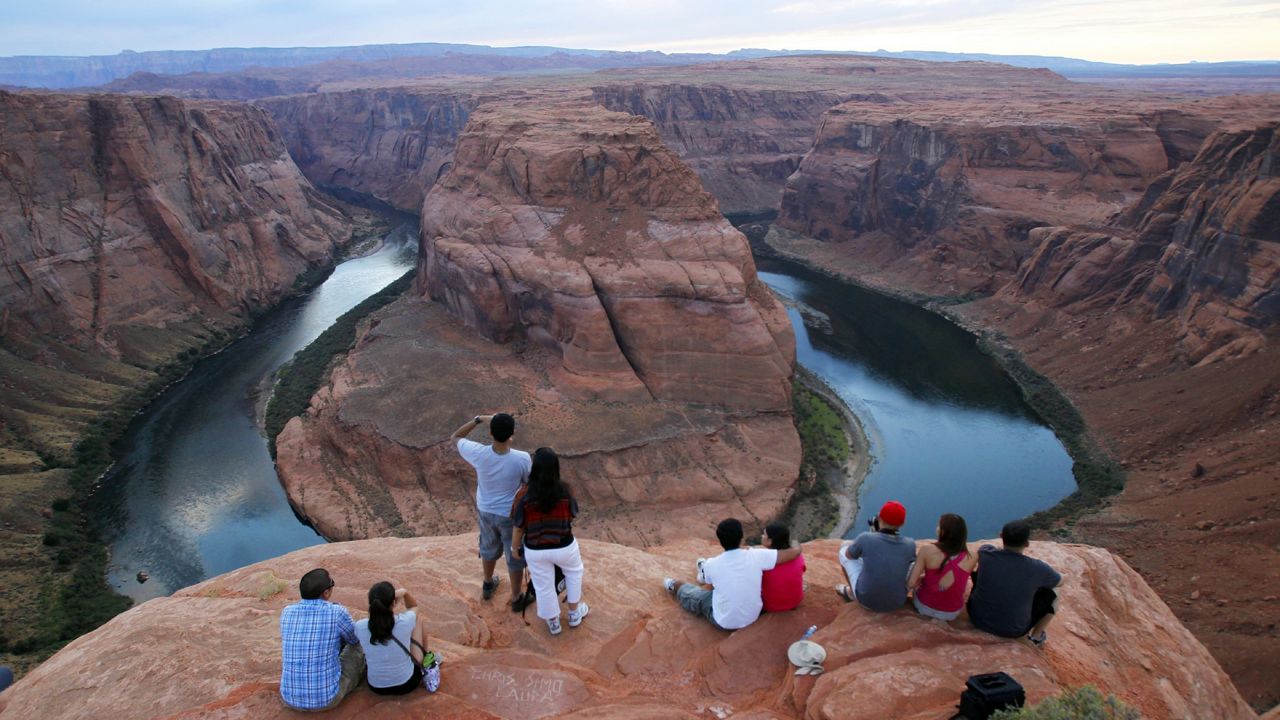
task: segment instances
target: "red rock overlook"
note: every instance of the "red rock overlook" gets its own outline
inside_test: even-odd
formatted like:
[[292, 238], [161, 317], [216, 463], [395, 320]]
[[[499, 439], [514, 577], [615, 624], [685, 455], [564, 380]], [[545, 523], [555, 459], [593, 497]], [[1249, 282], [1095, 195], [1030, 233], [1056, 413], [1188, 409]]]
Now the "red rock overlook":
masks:
[[[324, 717], [569, 718], [734, 718], [832, 720], [887, 718], [927, 720], [950, 716], [968, 675], [1002, 669], [1022, 682], [1032, 703], [1081, 684], [1093, 684], [1135, 706], [1145, 718], [1256, 718], [1210, 655], [1131, 568], [1103, 549], [1035, 542], [1030, 551], [1064, 573], [1059, 614], [1044, 650], [975, 631], [963, 616], [949, 625], [922, 618], [907, 609], [881, 616], [840, 601], [828, 588], [842, 577], [835, 540], [806, 544], [810, 592], [797, 611], [766, 615], [747, 629], [728, 634], [681, 610], [660, 586], [662, 576], [691, 574], [693, 557], [714, 553], [713, 545], [697, 540], [645, 551], [607, 543], [582, 541], [590, 615], [580, 627], [553, 638], [536, 619], [527, 626], [502, 603], [480, 601], [472, 536], [369, 540], [309, 548], [238, 570], [136, 607], [72, 643], [17, 683], [4, 717], [294, 718], [279, 701], [279, 612], [297, 597], [297, 579], [311, 567], [326, 566], [337, 582], [334, 599], [363, 617], [367, 587], [386, 578], [415, 591], [426, 614], [432, 645], [446, 657], [440, 692], [385, 699], [360, 688]], [[813, 639], [827, 648], [826, 672], [818, 677], [794, 676], [785, 649], [813, 623], [821, 628]]]
[[695, 174], [664, 146], [650, 121], [591, 105], [506, 102], [477, 108], [459, 140], [452, 170], [426, 195], [416, 293], [374, 315], [353, 352], [336, 368], [306, 415], [291, 422], [278, 438], [278, 467], [294, 505], [330, 538], [352, 538], [397, 533], [459, 532], [473, 523], [472, 474], [447, 439], [466, 416], [505, 409], [517, 413], [519, 447], [554, 446], [562, 456], [566, 475], [593, 512], [581, 525], [585, 535], [644, 545], [699, 533], [725, 514], [759, 522], [780, 512], [797, 477], [801, 449], [790, 415], [790, 378], [794, 363], [794, 337], [783, 309], [758, 279], [745, 238], [727, 223]]

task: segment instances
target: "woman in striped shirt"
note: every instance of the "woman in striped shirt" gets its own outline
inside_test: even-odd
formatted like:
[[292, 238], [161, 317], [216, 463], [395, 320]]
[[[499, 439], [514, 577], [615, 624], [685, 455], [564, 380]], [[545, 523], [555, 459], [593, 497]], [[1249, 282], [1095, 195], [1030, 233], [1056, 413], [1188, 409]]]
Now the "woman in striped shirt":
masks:
[[515, 497], [511, 513], [513, 527], [512, 550], [518, 554], [523, 553], [536, 592], [538, 616], [545, 620], [551, 635], [561, 633], [559, 598], [555, 590], [555, 567], [559, 566], [565, 576], [567, 601], [569, 606], [568, 625], [576, 628], [590, 611], [586, 602], [581, 602], [583, 568], [578, 545], [572, 533], [572, 520], [578, 513], [577, 503], [569, 487], [561, 481], [558, 457], [552, 449], [544, 447], [536, 450], [533, 456], [528, 485], [522, 488]]

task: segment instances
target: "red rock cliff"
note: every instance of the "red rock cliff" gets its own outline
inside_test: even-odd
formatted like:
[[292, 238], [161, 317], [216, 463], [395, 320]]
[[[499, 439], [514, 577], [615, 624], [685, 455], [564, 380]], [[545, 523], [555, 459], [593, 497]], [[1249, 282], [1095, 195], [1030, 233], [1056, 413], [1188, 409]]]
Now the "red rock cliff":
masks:
[[[660, 586], [663, 576], [690, 576], [695, 557], [716, 552], [706, 539], [647, 551], [625, 546], [583, 540], [584, 598], [592, 610], [582, 625], [553, 638], [536, 618], [528, 625], [499, 602], [480, 600], [473, 534], [448, 537], [373, 540], [314, 547], [241, 569], [134, 608], [72, 643], [16, 684], [1, 718], [54, 717], [295, 718], [278, 700], [280, 609], [297, 599], [297, 578], [315, 566], [325, 566], [337, 581], [334, 598], [362, 618], [369, 585], [387, 578], [412, 590], [427, 621], [430, 644], [445, 657], [440, 691], [385, 698], [359, 687], [327, 716], [343, 718], [421, 717], [470, 719], [556, 717], [603, 720], [727, 717], [822, 720], [934, 720], [952, 715], [968, 675], [1003, 669], [1024, 684], [1030, 703], [1087, 683], [1116, 695], [1152, 720], [1242, 720], [1256, 717], [1212, 658], [1132, 569], [1103, 549], [1035, 542], [1030, 552], [1050, 563], [1066, 577], [1049, 642], [1043, 649], [977, 632], [963, 617], [947, 625], [924, 619], [907, 608], [881, 615], [839, 601], [829, 587], [842, 579], [834, 540], [805, 545], [810, 591], [797, 611], [765, 615], [749, 628], [727, 634], [680, 609]], [[828, 651], [821, 676], [795, 676], [785, 651], [813, 623], [821, 628], [813, 638]]]
[[86, 422], [85, 407], [108, 402], [126, 388], [144, 385], [150, 369], [203, 340], [215, 329], [232, 327], [282, 298], [300, 273], [327, 262], [338, 243], [348, 239], [349, 222], [314, 191], [289, 157], [269, 118], [260, 110], [229, 103], [179, 101], [173, 98], [0, 93], [0, 283], [0, 336], [3, 340], [5, 426], [39, 444], [64, 440], [46, 437], [44, 422]]
[[475, 102], [470, 93], [411, 88], [388, 88], [328, 92], [262, 100], [257, 103], [273, 116], [296, 163], [313, 183], [319, 186], [351, 190], [370, 195], [401, 210], [418, 213], [425, 193], [448, 169], [456, 141]]
[[1108, 226], [1092, 228], [1049, 227], [1033, 230], [1030, 241], [1039, 245], [1008, 291], [1015, 298], [1044, 302], [1054, 307], [1111, 305], [1127, 308], [1150, 319], [1176, 318], [1178, 335], [1191, 362], [1208, 362], [1259, 350], [1280, 319], [1280, 172], [1274, 166], [1280, 151], [1280, 133], [1274, 123], [1248, 131], [1218, 133], [1207, 141], [1193, 160], [1153, 183], [1146, 196]]
[[608, 109], [647, 117], [654, 122], [666, 143], [695, 171], [726, 213], [758, 212], [776, 209], [780, 202], [783, 186], [811, 145], [823, 111], [848, 98], [850, 93], [818, 90], [788, 90], [679, 83], [639, 83], [602, 85], [591, 89], [594, 100]]
[[550, 106], [497, 103], [477, 110], [460, 139], [454, 167], [425, 201], [417, 292], [438, 299], [407, 297], [375, 315], [353, 351], [315, 397], [307, 414], [290, 422], [277, 440], [279, 472], [296, 506], [329, 537], [461, 531], [473, 523], [473, 472], [457, 458], [448, 434], [469, 415], [506, 409], [518, 414], [517, 446], [553, 445], [586, 508], [581, 532], [646, 545], [701, 532], [728, 514], [758, 523], [780, 512], [799, 473], [799, 443], [790, 415], [790, 378], [795, 342], [783, 309], [759, 281], [744, 237], [728, 225], [693, 173], [663, 144], [649, 121], [590, 105]]

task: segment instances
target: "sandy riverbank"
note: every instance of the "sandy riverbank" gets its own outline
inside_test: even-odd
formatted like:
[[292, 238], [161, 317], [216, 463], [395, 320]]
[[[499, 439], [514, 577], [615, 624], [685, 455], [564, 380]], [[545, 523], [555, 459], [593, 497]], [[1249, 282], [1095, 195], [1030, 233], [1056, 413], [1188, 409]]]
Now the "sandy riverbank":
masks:
[[803, 386], [823, 399], [838, 413], [850, 450], [844, 465], [829, 468], [822, 476], [838, 507], [838, 518], [827, 538], [843, 538], [855, 521], [859, 511], [858, 497], [863, 483], [871, 467], [870, 442], [860, 421], [840, 396], [819, 377], [801, 365], [797, 370], [796, 377]]

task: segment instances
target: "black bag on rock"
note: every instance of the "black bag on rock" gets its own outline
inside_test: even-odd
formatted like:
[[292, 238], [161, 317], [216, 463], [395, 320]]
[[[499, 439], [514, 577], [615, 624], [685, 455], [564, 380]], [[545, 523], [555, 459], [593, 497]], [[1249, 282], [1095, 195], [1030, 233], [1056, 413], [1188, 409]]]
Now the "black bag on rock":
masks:
[[1019, 683], [1004, 672], [971, 676], [966, 683], [966, 688], [961, 695], [957, 718], [968, 720], [985, 720], [997, 710], [1014, 707], [1023, 707], [1025, 703], [1025, 691]]

